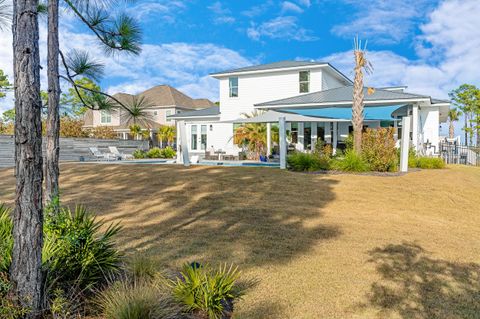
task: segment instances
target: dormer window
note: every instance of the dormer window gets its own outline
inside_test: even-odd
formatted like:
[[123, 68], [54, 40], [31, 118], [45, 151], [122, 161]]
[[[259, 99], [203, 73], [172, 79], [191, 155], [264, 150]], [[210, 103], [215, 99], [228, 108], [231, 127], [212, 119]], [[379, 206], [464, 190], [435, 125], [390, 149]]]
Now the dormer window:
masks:
[[310, 73], [310, 71], [300, 71], [299, 74], [299, 92], [302, 93], [308, 93], [309, 91]]
[[229, 96], [232, 97], [238, 97], [238, 77], [230, 77], [229, 80]]
[[112, 119], [111, 118], [111, 113], [107, 110], [101, 110], [101, 123], [103, 124], [107, 124], [111, 123]]

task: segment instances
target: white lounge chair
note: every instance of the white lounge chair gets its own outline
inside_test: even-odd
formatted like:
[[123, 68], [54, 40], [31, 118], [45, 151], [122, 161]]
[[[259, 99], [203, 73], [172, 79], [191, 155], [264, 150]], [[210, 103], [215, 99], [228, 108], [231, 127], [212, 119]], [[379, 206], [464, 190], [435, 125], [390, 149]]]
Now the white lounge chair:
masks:
[[129, 154], [122, 153], [118, 150], [116, 146], [108, 146], [110, 153], [114, 155], [115, 157], [120, 158], [123, 160], [132, 159], [134, 158], [133, 155]]
[[108, 160], [106, 161], [115, 160], [116, 158], [116, 156], [110, 153], [103, 153], [99, 151], [97, 147], [89, 147], [89, 149], [94, 157], [98, 160]]
[[190, 162], [193, 164], [197, 164], [199, 161], [199, 156], [197, 155], [193, 155], [192, 157], [191, 155]]

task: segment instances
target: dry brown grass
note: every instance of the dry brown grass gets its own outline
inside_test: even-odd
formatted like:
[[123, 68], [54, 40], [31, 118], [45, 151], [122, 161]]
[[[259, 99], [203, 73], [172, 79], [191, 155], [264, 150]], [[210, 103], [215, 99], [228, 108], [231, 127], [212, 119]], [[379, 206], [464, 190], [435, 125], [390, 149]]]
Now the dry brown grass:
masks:
[[[155, 259], [160, 267], [175, 267], [186, 261], [198, 260], [213, 263], [234, 262], [244, 270], [244, 275], [257, 277], [261, 281], [238, 306], [236, 318], [480, 318], [480, 169], [456, 166], [447, 169], [413, 172], [404, 176], [390, 177], [347, 175], [316, 175], [295, 173], [268, 168], [200, 167], [184, 168], [179, 166], [67, 164], [62, 166], [62, 200], [64, 204], [84, 203], [109, 222], [121, 221], [124, 227], [119, 245], [128, 254], [139, 252]], [[11, 170], [1, 170], [0, 201], [12, 202], [14, 191], [14, 180]]]

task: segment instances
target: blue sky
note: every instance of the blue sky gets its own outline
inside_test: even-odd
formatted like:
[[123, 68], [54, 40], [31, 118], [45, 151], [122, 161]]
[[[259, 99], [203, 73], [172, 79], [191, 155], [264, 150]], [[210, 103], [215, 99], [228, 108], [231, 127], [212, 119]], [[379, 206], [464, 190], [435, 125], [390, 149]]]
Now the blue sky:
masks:
[[[291, 59], [317, 60], [330, 62], [348, 76], [352, 75], [353, 56], [351, 51], [353, 39], [357, 34], [364, 40], [368, 40], [368, 57], [374, 66], [374, 72], [366, 78], [366, 86], [408, 85], [410, 91], [445, 98], [450, 90], [463, 83], [480, 84], [480, 38], [477, 33], [480, 28], [480, 0], [417, 0], [413, 2], [409, 0], [318, 0], [256, 1], [144, 0], [116, 8], [119, 12], [125, 10], [140, 21], [144, 31], [143, 52], [138, 56], [118, 55], [114, 57], [105, 56], [90, 32], [81, 27], [72, 16], [63, 13], [61, 27], [61, 45], [63, 50], [86, 49], [94, 56], [106, 64], [106, 75], [102, 81], [102, 87], [112, 93], [121, 92], [136, 93], [158, 84], [169, 84], [196, 98], [205, 97], [218, 100], [218, 82], [207, 75], [212, 72], [248, 65]], [[12, 75], [11, 38], [10, 32], [0, 32], [0, 68]], [[42, 63], [45, 64], [46, 26], [43, 20], [40, 26]], [[13, 105], [11, 96], [0, 103], [0, 111]], [[44, 73], [41, 82], [46, 83]]]

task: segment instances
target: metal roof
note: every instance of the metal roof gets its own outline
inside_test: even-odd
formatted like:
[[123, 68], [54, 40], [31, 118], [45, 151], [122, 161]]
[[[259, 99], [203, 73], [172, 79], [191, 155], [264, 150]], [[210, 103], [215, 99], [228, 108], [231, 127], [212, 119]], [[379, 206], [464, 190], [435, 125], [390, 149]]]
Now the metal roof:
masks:
[[[352, 102], [353, 96], [353, 86], [345, 86], [342, 87], [305, 94], [278, 100], [255, 104], [255, 106], [282, 106], [310, 104], [326, 104], [331, 103], [334, 105], [343, 103], [347, 104]], [[381, 89], [374, 89], [373, 93], [369, 94], [367, 86], [364, 89], [364, 102], [391, 100], [407, 100], [430, 99], [430, 97], [428, 96], [402, 92], [392, 91]]]
[[216, 105], [209, 108], [193, 111], [179, 113], [172, 115], [168, 116], [168, 118], [173, 119], [177, 118], [196, 117], [197, 117], [218, 116], [220, 113], [219, 106]]
[[235, 120], [229, 121], [225, 121], [225, 123], [271, 123], [278, 122], [280, 117], [285, 117], [287, 122], [349, 122], [349, 119], [335, 118], [324, 118], [316, 116], [309, 116], [288, 112], [279, 112], [270, 110], [257, 116], [250, 118], [240, 118]]
[[287, 60], [271, 63], [258, 65], [239, 68], [229, 70], [220, 72], [213, 73], [210, 75], [217, 75], [229, 73], [234, 73], [245, 72], [256, 71], [269, 70], [287, 68], [318, 65], [325, 65], [329, 64], [325, 62], [311, 61], [296, 61]]

